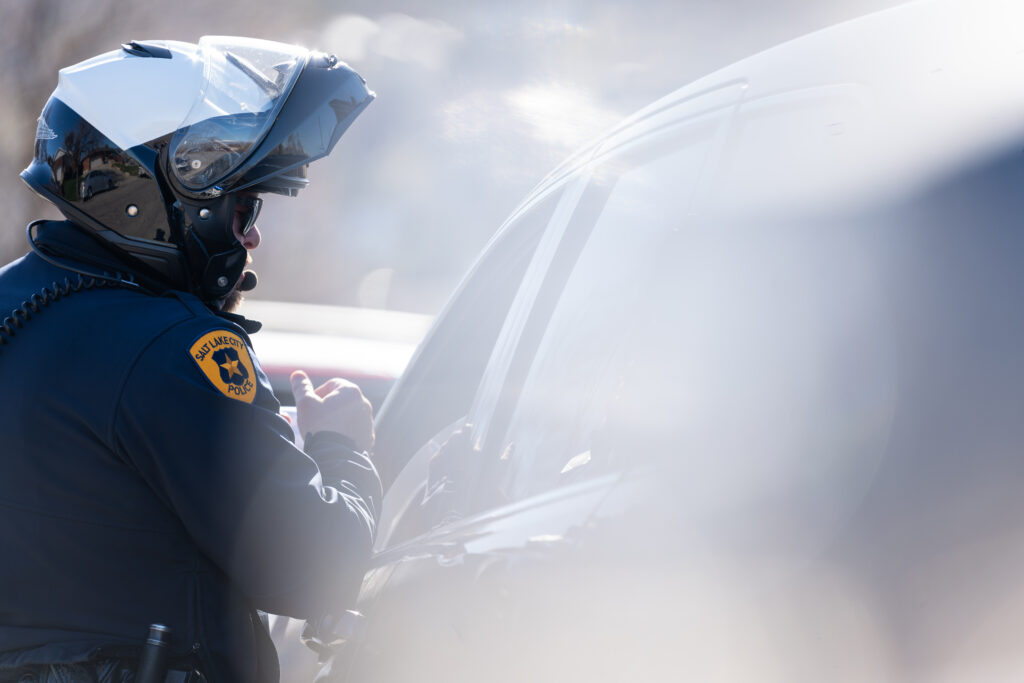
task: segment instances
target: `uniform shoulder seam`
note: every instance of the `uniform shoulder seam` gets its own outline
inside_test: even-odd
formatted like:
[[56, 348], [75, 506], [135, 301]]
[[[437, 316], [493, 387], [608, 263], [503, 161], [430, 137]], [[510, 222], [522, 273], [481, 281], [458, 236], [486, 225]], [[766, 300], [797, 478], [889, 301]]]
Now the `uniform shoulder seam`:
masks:
[[[174, 320], [151, 335], [147, 343], [140, 346], [135, 355], [127, 365], [119, 382], [116, 394], [114, 409], [111, 413], [110, 423], [106, 427], [106, 438], [109, 448], [123, 458], [117, 446], [115, 437], [116, 425], [120, 415], [123, 395], [128, 381], [143, 355], [161, 338], [169, 332], [174, 329], [201, 319], [197, 313], [182, 302], [182, 307], [192, 315]], [[211, 325], [208, 329], [215, 329], [220, 325]], [[212, 319], [217, 317], [211, 315]]]

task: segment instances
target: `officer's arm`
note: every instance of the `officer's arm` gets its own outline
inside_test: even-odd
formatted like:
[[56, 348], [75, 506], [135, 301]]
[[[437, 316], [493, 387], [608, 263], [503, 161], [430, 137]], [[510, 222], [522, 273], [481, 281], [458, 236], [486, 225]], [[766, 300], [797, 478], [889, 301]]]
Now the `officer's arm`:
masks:
[[[277, 413], [277, 404], [266, 386], [257, 386], [253, 395], [232, 393], [230, 385], [218, 386], [188, 352], [198, 333], [187, 323], [160, 336], [139, 356], [126, 380], [110, 436], [115, 449], [147, 482], [180, 521], [197, 546], [250, 597], [256, 607], [280, 614], [307, 618], [327, 610], [349, 607], [371, 553], [374, 532], [382, 494], [380, 480], [368, 456], [351, 448], [347, 439], [327, 431], [313, 435], [305, 453], [293, 445], [291, 427]], [[253, 379], [266, 379], [255, 365]], [[230, 372], [242, 372], [227, 360]]]

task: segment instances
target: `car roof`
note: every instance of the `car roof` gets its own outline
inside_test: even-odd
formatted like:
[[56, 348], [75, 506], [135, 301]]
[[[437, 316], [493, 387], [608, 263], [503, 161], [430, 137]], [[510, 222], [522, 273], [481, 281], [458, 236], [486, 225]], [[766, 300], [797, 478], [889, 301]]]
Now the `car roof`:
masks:
[[[800, 139], [793, 138], [794, 153], [829, 154], [828, 158], [795, 160], [779, 157], [778, 164], [787, 166], [786, 187], [773, 187], [781, 178], [765, 172], [758, 196], [743, 197], [748, 210], [763, 210], [758, 201], [781, 203], [873, 200], [933, 181], [976, 158], [984, 158], [1024, 132], [1024, 7], [1007, 0], [922, 0], [861, 17], [800, 37], [747, 58], [670, 93], [630, 117], [549, 173], [514, 211], [503, 227], [588, 165], [606, 159], [644, 137], [654, 135], [672, 125], [710, 115], [726, 117], [775, 105], [798, 107], [806, 101], [826, 102], [834, 120], [808, 123], [829, 126], [828, 134], [851, 141], [845, 145], [802, 147]], [[829, 173], [821, 173], [822, 163], [828, 163]]]

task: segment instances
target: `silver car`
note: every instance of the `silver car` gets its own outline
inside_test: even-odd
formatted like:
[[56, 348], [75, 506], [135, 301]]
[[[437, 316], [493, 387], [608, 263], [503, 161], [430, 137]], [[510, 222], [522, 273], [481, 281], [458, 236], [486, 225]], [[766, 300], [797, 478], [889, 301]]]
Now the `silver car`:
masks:
[[915, 2], [807, 36], [714, 73], [654, 103], [551, 174], [506, 222], [438, 319], [379, 414], [377, 460], [390, 483], [373, 565], [353, 612], [313, 633], [332, 681], [998, 681], [1024, 679], [1019, 634], [1024, 621], [1024, 28], [1019, 2]]

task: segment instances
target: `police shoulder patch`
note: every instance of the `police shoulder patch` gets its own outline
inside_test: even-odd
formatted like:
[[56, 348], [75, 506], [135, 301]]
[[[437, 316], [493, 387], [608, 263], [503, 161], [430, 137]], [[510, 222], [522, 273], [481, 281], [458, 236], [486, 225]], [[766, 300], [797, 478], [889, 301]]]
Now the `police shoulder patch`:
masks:
[[237, 334], [227, 330], [219, 329], [202, 334], [190, 347], [189, 353], [193, 360], [215, 388], [228, 397], [248, 403], [254, 402], [257, 387], [254, 366], [245, 343]]

